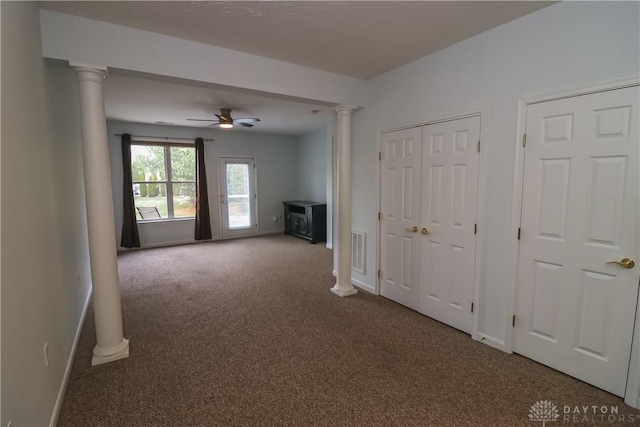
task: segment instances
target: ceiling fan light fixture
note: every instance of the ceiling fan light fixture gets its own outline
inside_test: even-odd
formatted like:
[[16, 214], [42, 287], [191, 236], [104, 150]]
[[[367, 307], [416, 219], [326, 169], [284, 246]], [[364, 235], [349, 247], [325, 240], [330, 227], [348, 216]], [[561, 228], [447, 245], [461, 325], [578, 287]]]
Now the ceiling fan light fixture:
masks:
[[209, 126], [216, 126], [223, 129], [229, 129], [233, 128], [237, 125], [243, 127], [250, 128], [254, 126], [253, 123], [257, 123], [261, 121], [259, 118], [242, 118], [234, 120], [231, 116], [231, 108], [221, 108], [221, 114], [215, 114], [218, 120], [202, 119], [195, 119], [187, 118], [186, 121], [209, 122], [214, 122]]
[[222, 114], [219, 116], [219, 127], [225, 129], [229, 129], [234, 127], [233, 122], [233, 120], [230, 115], [230, 110], [228, 109], [223, 109], [221, 110]]

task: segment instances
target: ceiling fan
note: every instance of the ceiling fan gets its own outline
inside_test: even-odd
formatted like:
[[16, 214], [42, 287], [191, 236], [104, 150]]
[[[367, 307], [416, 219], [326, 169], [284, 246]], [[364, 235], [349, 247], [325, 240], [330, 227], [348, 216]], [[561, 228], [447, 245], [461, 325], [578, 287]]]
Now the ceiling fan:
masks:
[[229, 129], [234, 127], [234, 125], [237, 125], [245, 127], [253, 127], [253, 123], [261, 122], [259, 118], [243, 118], [235, 119], [231, 117], [231, 108], [221, 108], [221, 114], [214, 114], [219, 120], [205, 119], [185, 119], [191, 121], [207, 121], [214, 122], [209, 126], [219, 126], [220, 128]]

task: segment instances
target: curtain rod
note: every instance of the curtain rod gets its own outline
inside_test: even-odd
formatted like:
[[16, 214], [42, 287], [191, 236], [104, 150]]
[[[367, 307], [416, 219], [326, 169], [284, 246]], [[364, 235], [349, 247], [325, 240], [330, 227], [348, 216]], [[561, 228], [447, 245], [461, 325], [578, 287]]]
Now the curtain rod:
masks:
[[[151, 138], [155, 139], [174, 140], [184, 140], [195, 141], [195, 138], [177, 137], [154, 136], [133, 135], [130, 136], [133, 138]], [[117, 134], [117, 133], [113, 135], [121, 138], [122, 134]], [[203, 139], [203, 141], [214, 141], [214, 139]]]

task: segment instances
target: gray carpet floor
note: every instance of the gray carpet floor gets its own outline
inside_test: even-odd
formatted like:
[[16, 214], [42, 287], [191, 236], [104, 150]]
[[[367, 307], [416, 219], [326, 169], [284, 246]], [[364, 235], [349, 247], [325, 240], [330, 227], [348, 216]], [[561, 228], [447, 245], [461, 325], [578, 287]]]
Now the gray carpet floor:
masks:
[[[93, 312], [89, 308], [59, 420], [59, 426], [538, 426], [528, 418], [530, 407], [539, 400], [549, 400], [559, 406], [560, 420], [546, 425], [563, 425], [563, 405], [615, 405], [621, 414], [640, 417], [640, 413], [625, 405], [619, 398], [517, 355], [509, 355], [473, 340], [469, 336], [386, 299], [362, 291], [352, 297], [340, 298], [328, 290], [336, 282], [332, 275], [332, 253], [322, 244], [313, 245], [293, 237], [278, 235], [127, 252], [118, 256], [125, 336], [130, 339], [130, 358], [97, 367], [89, 366], [95, 339]], [[603, 425], [583, 420], [565, 425]], [[620, 421], [604, 425], [630, 425]]]

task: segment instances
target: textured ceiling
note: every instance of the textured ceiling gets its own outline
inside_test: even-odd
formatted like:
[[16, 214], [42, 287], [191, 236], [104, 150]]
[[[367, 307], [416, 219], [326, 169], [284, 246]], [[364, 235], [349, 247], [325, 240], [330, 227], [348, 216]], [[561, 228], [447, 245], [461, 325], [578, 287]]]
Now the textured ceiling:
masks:
[[553, 2], [533, 1], [248, 1], [84, 1], [51, 2], [39, 2], [42, 8], [103, 21], [200, 42], [336, 73], [364, 79], [371, 78], [477, 34], [547, 6]]

